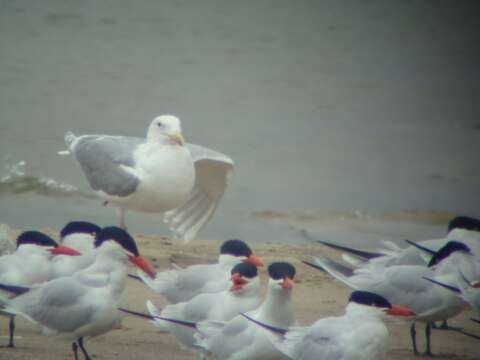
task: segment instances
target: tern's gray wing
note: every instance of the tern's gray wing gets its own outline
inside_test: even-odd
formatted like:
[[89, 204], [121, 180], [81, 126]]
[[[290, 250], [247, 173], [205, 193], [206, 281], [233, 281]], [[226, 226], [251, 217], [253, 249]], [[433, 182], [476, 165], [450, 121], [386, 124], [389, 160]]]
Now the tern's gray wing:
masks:
[[234, 167], [234, 163], [231, 158], [223, 154], [198, 145], [191, 144], [187, 144], [195, 164], [196, 178], [194, 187], [187, 201], [181, 206], [166, 213], [163, 220], [170, 226], [176, 237], [182, 238], [186, 241], [193, 239], [201, 228], [207, 223], [215, 211], [226, 189]]
[[349, 332], [347, 327], [342, 329], [339, 325], [338, 322], [331, 318], [326, 318], [321, 320], [309, 327], [291, 327], [284, 338], [275, 338], [272, 342], [279, 350], [290, 358], [302, 360], [319, 359], [331, 360], [335, 359], [344, 359], [344, 353], [343, 348], [346, 344], [342, 344], [342, 332]]
[[30, 319], [52, 330], [63, 332], [69, 332], [87, 324], [91, 321], [95, 309], [86, 301], [88, 289], [79, 282], [74, 281], [68, 277], [61, 277], [37, 288], [33, 288], [31, 291], [12, 300], [11, 304], [15, 310]]
[[127, 167], [134, 167], [134, 158], [133, 156], [135, 149], [145, 140], [140, 138], [118, 136], [96, 135], [85, 135], [72, 139], [73, 134], [66, 134], [66, 141], [70, 151], [74, 154], [82, 169], [92, 189], [98, 191], [102, 191], [108, 195], [124, 197], [129, 195], [135, 191], [139, 183], [139, 179], [133, 174], [124, 169]]
[[195, 337], [199, 346], [212, 353], [216, 358], [223, 359], [227, 359], [233, 354], [251, 345], [255, 336], [255, 328], [250, 322], [240, 315], [227, 322], [211, 321], [202, 321], [197, 324], [197, 333]]

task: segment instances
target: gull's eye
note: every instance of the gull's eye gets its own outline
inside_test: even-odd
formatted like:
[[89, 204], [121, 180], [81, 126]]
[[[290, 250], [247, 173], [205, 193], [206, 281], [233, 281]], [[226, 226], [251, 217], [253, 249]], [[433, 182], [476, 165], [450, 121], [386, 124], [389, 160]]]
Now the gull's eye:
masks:
[[163, 124], [160, 122], [158, 122], [157, 125], [160, 129], [161, 128], [163, 127]]

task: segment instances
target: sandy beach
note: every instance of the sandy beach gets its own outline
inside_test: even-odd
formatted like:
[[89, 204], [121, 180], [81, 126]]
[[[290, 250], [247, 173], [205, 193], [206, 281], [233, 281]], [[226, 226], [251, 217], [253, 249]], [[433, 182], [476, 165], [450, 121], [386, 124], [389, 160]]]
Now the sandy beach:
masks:
[[[301, 263], [302, 259], [321, 254], [338, 258], [339, 254], [316, 245], [307, 245], [297, 246], [249, 241], [255, 253], [263, 258], [266, 263], [282, 260], [291, 262], [297, 269], [294, 290], [294, 299], [296, 315], [300, 325], [309, 324], [322, 317], [342, 314], [349, 292], [347, 288], [321, 273]], [[122, 328], [86, 341], [86, 347], [94, 359], [161, 359], [180, 360], [195, 359], [195, 354], [189, 351], [181, 350], [171, 335], [157, 333], [153, 325], [142, 319], [127, 317], [123, 320]], [[147, 236], [135, 235], [140, 251], [151, 262], [158, 271], [170, 268], [172, 261], [182, 266], [198, 263], [215, 261], [221, 240], [193, 241], [187, 245], [162, 237]], [[0, 348], [0, 359], [23, 360], [47, 359], [52, 360], [72, 358], [70, 344], [55, 338], [48, 338], [39, 334], [31, 323], [19, 317], [17, 321], [16, 349]], [[440, 359], [462, 359], [469, 360], [480, 359], [478, 340], [451, 331], [435, 330], [432, 335], [433, 352]], [[411, 350], [409, 331], [409, 323], [388, 324], [390, 332], [387, 359], [396, 360], [416, 359]], [[128, 285], [129, 308], [138, 311], [145, 311], [145, 301], [149, 298], [161, 307], [166, 301], [142, 284], [134, 280], [129, 280]], [[449, 321], [451, 325], [464, 327], [472, 332], [480, 333], [479, 327], [468, 319], [474, 315], [470, 310]], [[1, 324], [0, 343], [7, 344], [8, 322], [2, 319]], [[424, 350], [423, 325], [419, 324], [417, 328], [420, 349]], [[260, 273], [263, 283], [268, 278], [263, 268]], [[46, 231], [52, 235], [54, 231]]]

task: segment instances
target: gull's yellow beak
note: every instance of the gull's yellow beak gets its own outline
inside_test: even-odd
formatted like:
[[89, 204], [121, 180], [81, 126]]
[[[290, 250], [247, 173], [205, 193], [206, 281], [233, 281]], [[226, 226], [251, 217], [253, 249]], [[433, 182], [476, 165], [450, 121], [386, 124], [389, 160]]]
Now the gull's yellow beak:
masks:
[[177, 145], [183, 146], [185, 144], [185, 140], [181, 132], [179, 132], [170, 136], [170, 137], [174, 143], [179, 144]]

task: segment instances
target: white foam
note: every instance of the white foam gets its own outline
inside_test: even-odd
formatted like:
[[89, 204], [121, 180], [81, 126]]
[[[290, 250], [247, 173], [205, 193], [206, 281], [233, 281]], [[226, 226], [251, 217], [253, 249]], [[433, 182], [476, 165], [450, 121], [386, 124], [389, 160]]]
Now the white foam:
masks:
[[17, 195], [28, 193], [52, 197], [77, 197], [91, 199], [96, 199], [95, 195], [91, 193], [85, 192], [72, 185], [58, 181], [54, 178], [42, 176], [37, 176], [32, 174], [28, 174], [26, 169], [27, 165], [25, 161], [12, 162], [10, 159], [6, 159], [4, 167], [6, 173], [0, 177], [0, 196]]

